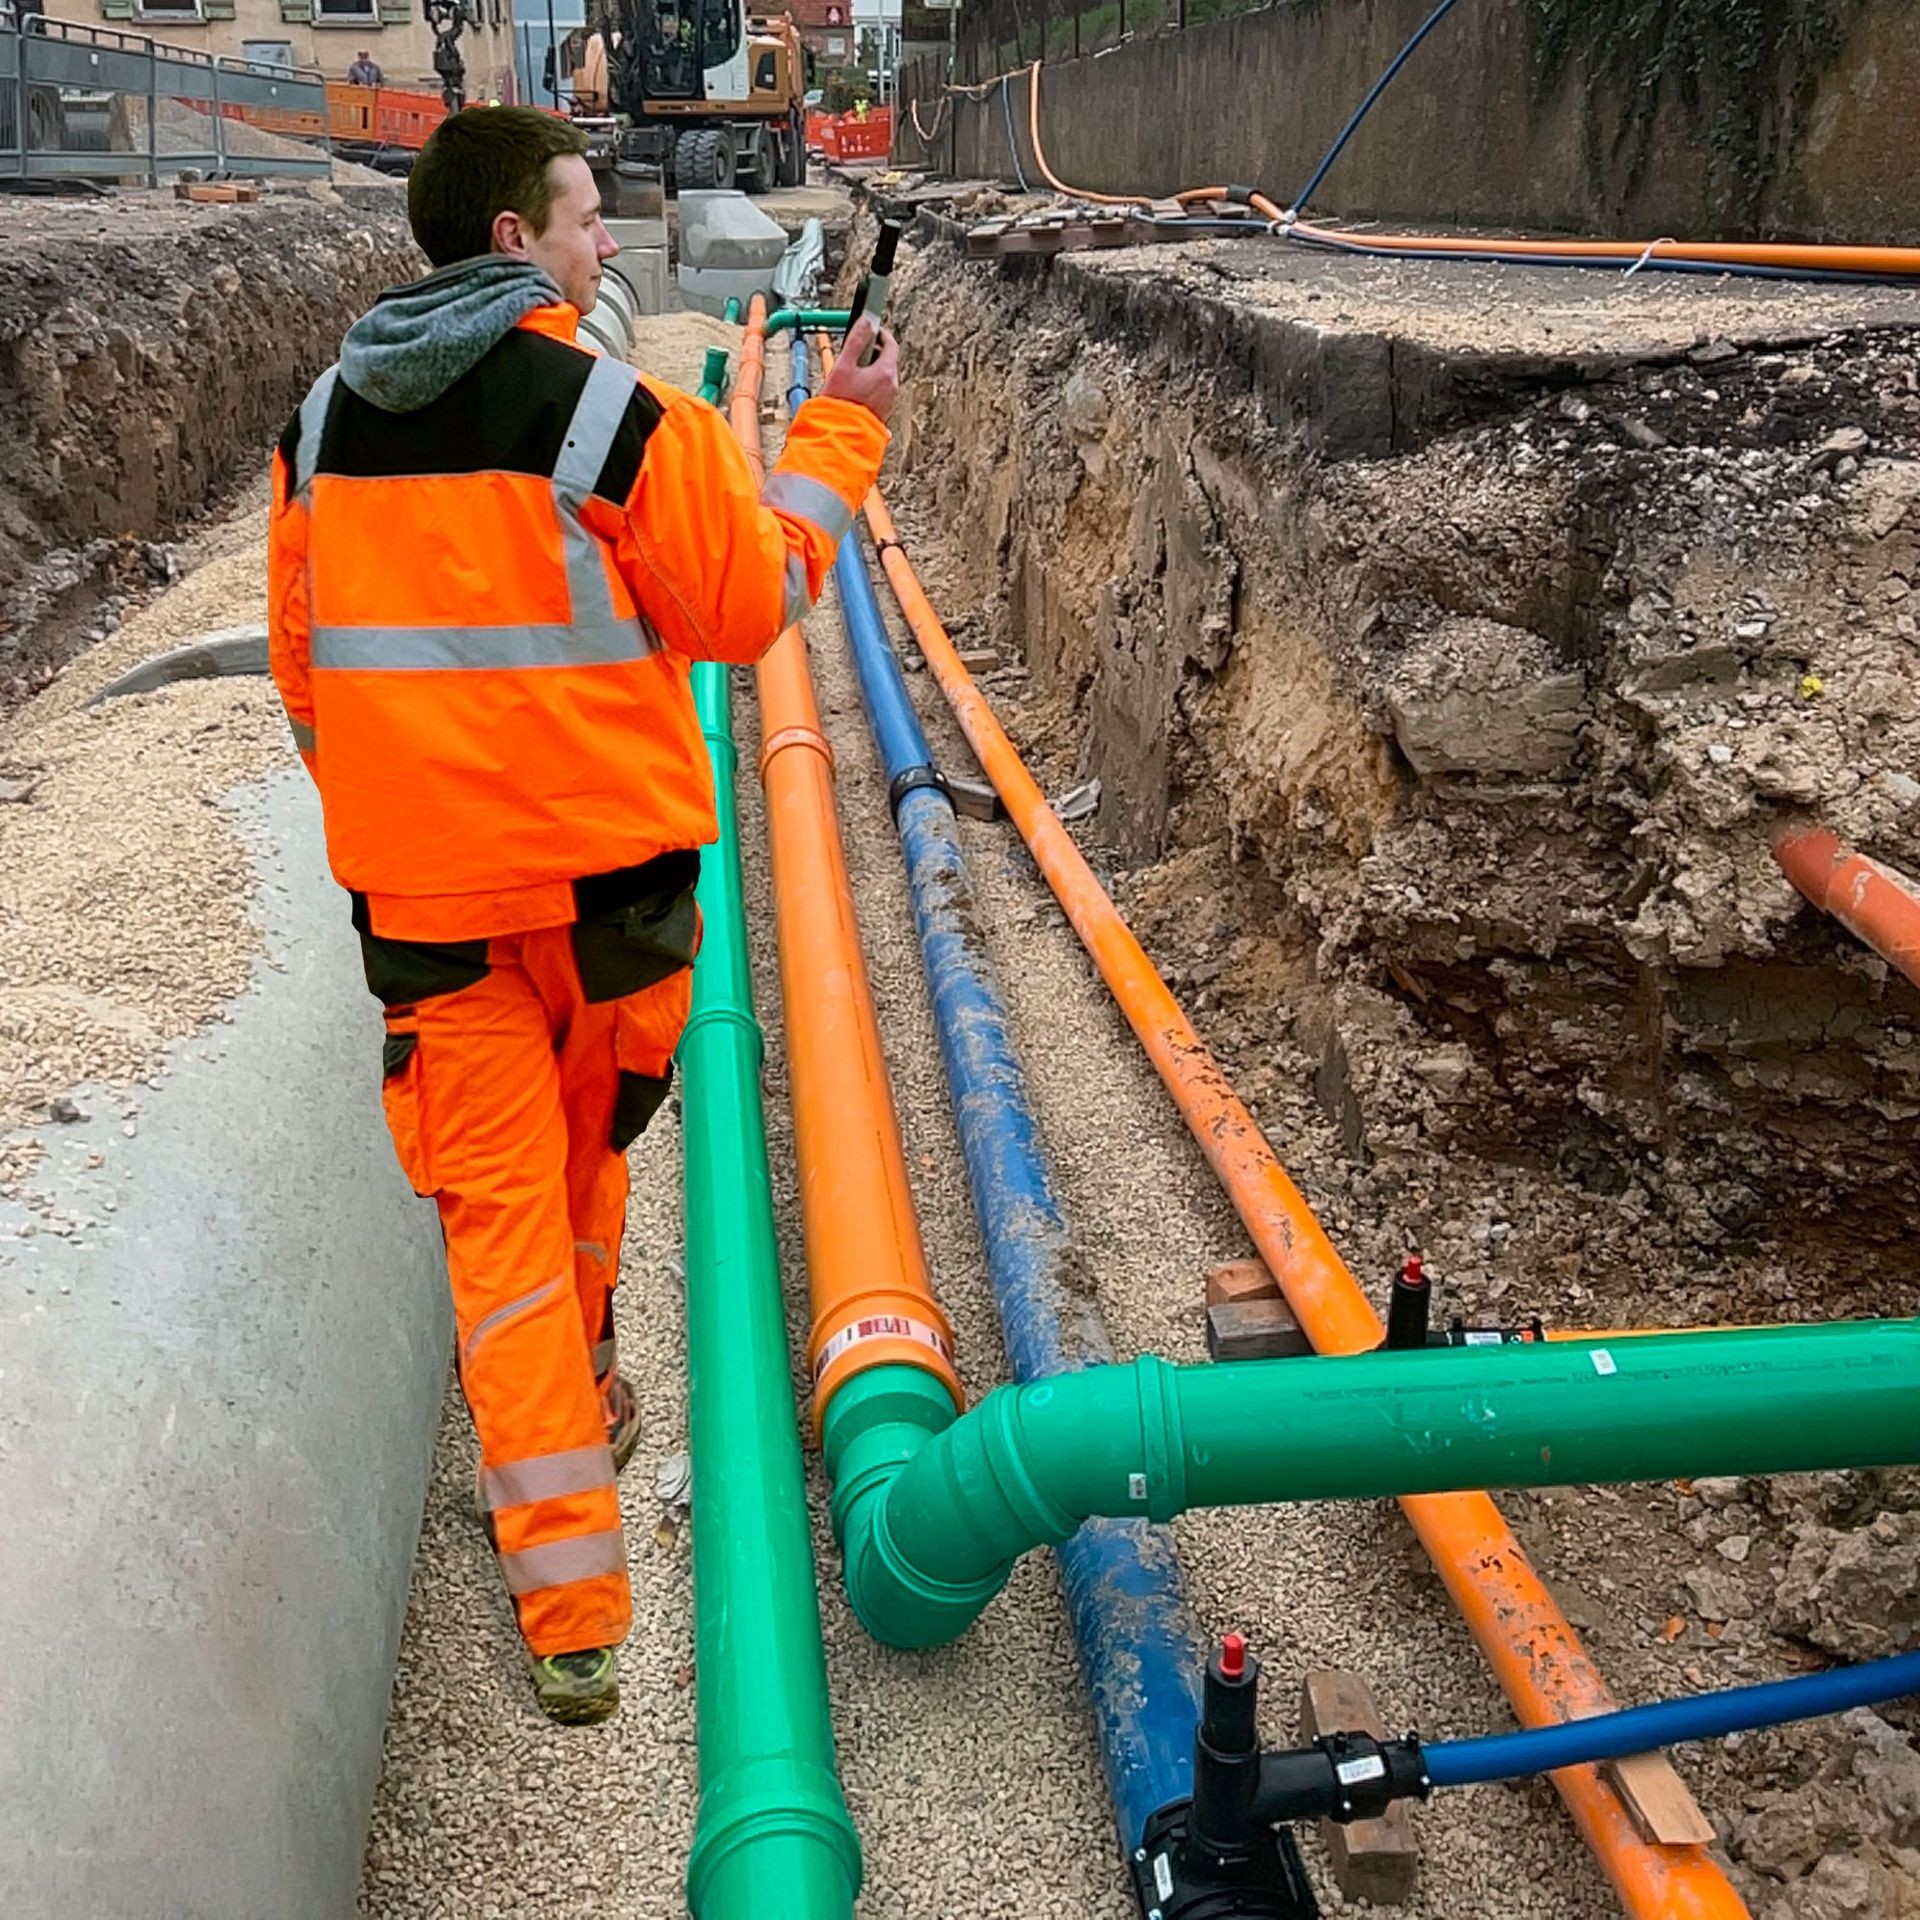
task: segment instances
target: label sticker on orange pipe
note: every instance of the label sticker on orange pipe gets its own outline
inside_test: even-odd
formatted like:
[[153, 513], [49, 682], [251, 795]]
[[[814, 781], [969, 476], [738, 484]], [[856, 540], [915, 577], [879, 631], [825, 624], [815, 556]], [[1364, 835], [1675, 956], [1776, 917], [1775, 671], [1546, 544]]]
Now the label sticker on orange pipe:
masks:
[[842, 1329], [823, 1344], [813, 1366], [813, 1379], [817, 1388], [829, 1367], [845, 1352], [868, 1341], [890, 1338], [905, 1338], [927, 1347], [951, 1365], [953, 1359], [951, 1344], [939, 1329], [905, 1315], [885, 1314], [858, 1320]]

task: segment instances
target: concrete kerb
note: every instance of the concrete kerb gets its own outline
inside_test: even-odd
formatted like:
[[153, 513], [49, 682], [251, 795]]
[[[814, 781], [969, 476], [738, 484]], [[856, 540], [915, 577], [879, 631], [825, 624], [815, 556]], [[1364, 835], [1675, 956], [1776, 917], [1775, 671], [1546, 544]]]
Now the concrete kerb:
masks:
[[112, 1125], [110, 1092], [82, 1090], [86, 1121], [46, 1127], [36, 1194], [80, 1230], [58, 1233], [20, 1205], [0, 1202], [0, 1499], [16, 1547], [0, 1564], [0, 1840], [15, 1913], [194, 1914], [205, 1920], [335, 1920], [353, 1907], [447, 1363], [451, 1319], [431, 1206], [411, 1196], [394, 1163], [378, 1110], [380, 1024], [324, 861], [316, 801], [303, 775], [290, 771], [234, 795], [255, 854], [266, 953], [225, 1021], [179, 1044], [134, 1124]]

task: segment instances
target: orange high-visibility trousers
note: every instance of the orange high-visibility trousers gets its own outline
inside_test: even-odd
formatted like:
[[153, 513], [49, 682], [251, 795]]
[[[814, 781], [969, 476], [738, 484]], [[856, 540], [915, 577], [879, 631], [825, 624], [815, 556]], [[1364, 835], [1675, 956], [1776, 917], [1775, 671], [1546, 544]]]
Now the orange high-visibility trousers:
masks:
[[[627, 1146], [667, 1095], [673, 1049], [690, 1011], [691, 947], [698, 941], [688, 893], [681, 963], [657, 950], [637, 953], [615, 925], [598, 920], [481, 941], [433, 944], [363, 938], [369, 984], [385, 1005], [383, 1102], [402, 1168], [416, 1191], [436, 1199], [445, 1238], [456, 1321], [458, 1376], [481, 1444], [481, 1494], [491, 1513], [497, 1553], [526, 1644], [538, 1656], [618, 1644], [629, 1631], [631, 1605], [604, 1397], [614, 1375], [612, 1304], [628, 1190]], [[633, 992], [614, 989], [671, 968]]]

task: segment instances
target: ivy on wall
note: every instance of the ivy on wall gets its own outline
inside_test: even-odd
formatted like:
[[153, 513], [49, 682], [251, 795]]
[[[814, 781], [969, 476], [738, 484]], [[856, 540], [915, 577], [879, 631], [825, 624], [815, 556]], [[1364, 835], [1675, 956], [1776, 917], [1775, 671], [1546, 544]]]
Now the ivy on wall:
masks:
[[1538, 98], [1550, 97], [1571, 74], [1582, 89], [1585, 156], [1597, 192], [1617, 204], [1629, 200], [1646, 178], [1661, 110], [1669, 106], [1707, 150], [1706, 213], [1743, 222], [1754, 221], [1771, 191], [1791, 169], [1818, 83], [1840, 56], [1863, 0], [1531, 0], [1534, 76]]

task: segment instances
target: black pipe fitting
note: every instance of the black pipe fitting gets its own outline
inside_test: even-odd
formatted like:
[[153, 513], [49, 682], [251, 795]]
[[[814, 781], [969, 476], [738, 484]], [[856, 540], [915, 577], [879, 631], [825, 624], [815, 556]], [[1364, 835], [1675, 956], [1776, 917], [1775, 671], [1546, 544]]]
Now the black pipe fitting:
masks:
[[1341, 1824], [1378, 1817], [1397, 1800], [1428, 1797], [1431, 1786], [1419, 1740], [1412, 1733], [1399, 1740], [1383, 1741], [1361, 1732], [1335, 1732], [1321, 1736], [1310, 1746], [1262, 1757], [1252, 1813], [1262, 1823], [1325, 1818]]
[[1238, 1634], [1229, 1636], [1207, 1666], [1195, 1746], [1193, 1795], [1152, 1815], [1133, 1859], [1133, 1874], [1142, 1920], [1317, 1920], [1319, 1909], [1287, 1825], [1321, 1817], [1342, 1823], [1377, 1817], [1398, 1799], [1427, 1796], [1431, 1785], [1417, 1736], [1387, 1742], [1364, 1733], [1332, 1732], [1301, 1749], [1262, 1754], [1257, 1731], [1258, 1664]]
[[935, 766], [923, 764], [902, 769], [890, 783], [887, 796], [890, 815], [897, 820], [900, 806], [908, 793], [921, 789], [937, 790], [951, 802], [952, 794], [945, 777]]
[[1407, 1255], [1400, 1273], [1395, 1276], [1390, 1297], [1386, 1347], [1394, 1351], [1423, 1349], [1429, 1343], [1429, 1324], [1432, 1290], [1420, 1253]]

